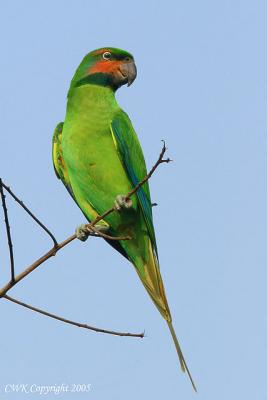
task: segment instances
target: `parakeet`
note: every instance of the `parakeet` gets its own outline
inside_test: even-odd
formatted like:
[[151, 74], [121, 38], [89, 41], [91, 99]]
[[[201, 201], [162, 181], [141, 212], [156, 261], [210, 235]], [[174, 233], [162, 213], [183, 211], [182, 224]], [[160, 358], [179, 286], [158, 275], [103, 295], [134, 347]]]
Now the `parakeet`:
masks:
[[152, 208], [148, 181], [131, 197], [131, 201], [126, 204], [124, 196], [146, 176], [147, 172], [144, 156], [137, 136], [128, 115], [121, 109], [115, 98], [115, 93], [118, 88], [127, 83], [129, 87], [135, 79], [137, 74], [134, 58], [131, 54], [123, 50], [116, 48], [105, 47], [88, 53], [77, 68], [69, 88], [65, 121], [58, 124], [53, 134], [53, 161], [56, 174], [64, 184], [68, 191], [89, 221], [93, 221], [96, 217], [112, 207], [115, 200], [118, 211], [112, 213], [99, 223], [98, 228], [103, 229], [111, 236], [130, 236], [132, 240], [108, 241], [111, 245], [132, 263], [140, 279], [155, 305], [167, 323], [177, 351], [182, 370], [187, 372], [195, 390], [196, 388], [187, 366], [176, 336], [172, 323], [172, 319], [165, 292], [160, 272], [156, 239], [153, 225]]

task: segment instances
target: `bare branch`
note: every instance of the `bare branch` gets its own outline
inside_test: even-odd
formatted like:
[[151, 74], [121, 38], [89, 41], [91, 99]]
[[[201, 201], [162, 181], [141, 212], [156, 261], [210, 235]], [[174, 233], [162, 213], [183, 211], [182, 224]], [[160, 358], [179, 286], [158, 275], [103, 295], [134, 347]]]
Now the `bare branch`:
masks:
[[[7, 284], [0, 290], [0, 298], [4, 296], [11, 288], [42, 264], [46, 261], [53, 256], [55, 256], [58, 251], [64, 247], [77, 238], [75, 233], [62, 242], [53, 246], [50, 250], [28, 267], [18, 275], [15, 277], [14, 281]], [[165, 143], [163, 140], [163, 147], [157, 161], [148, 173], [139, 184], [126, 195], [126, 198], [130, 198], [152, 175], [160, 164], [169, 162], [172, 160], [163, 158], [166, 151]], [[108, 210], [104, 213], [100, 215], [93, 221], [86, 226], [90, 231], [97, 223], [103, 219], [108, 215], [115, 211], [115, 207], [114, 206]], [[24, 205], [12, 192], [12, 195], [19, 203], [25, 209]], [[33, 217], [39, 225], [41, 224], [39, 220], [34, 216]], [[3, 183], [3, 185], [7, 191], [6, 186]], [[33, 214], [27, 209], [29, 214]], [[10, 188], [9, 193], [11, 194]]]
[[[126, 196], [126, 200], [130, 199], [131, 196], [136, 193], [141, 186], [150, 179], [152, 175], [160, 164], [164, 163], [168, 163], [172, 161], [169, 158], [165, 159], [163, 158], [165, 153], [167, 149], [165, 143], [165, 141], [163, 141], [163, 146], [161, 152], [157, 161], [146, 176], [139, 183], [139, 184], [134, 187]], [[115, 207], [113, 206], [101, 215], [99, 216], [92, 222], [87, 225], [88, 229], [89, 229], [93, 226], [94, 226], [100, 221], [113, 212], [116, 211]]]
[[77, 322], [64, 318], [61, 317], [51, 313], [32, 306], [7, 295], [4, 295], [3, 298], [21, 306], [41, 314], [46, 316], [63, 322], [69, 324], [82, 328], [83, 328], [97, 332], [101, 333], [110, 334], [118, 336], [136, 337], [143, 338], [144, 336], [144, 332], [140, 333], [128, 333], [109, 330], [98, 328], [82, 323]]
[[14, 257], [13, 250], [13, 246], [11, 236], [10, 226], [9, 224], [8, 213], [5, 199], [5, 195], [3, 189], [3, 185], [1, 177], [0, 180], [0, 191], [2, 202], [2, 208], [3, 208], [5, 224], [7, 237], [8, 243], [10, 260], [11, 278], [11, 282], [14, 283], [15, 279]]
[[45, 232], [49, 235], [53, 242], [55, 247], [57, 246], [57, 241], [55, 237], [45, 225], [30, 211], [28, 207], [26, 207], [24, 203], [16, 196], [10, 188], [1, 181], [2, 183], [2, 185], [5, 189], [14, 199], [34, 220]]
[[[63, 248], [78, 237], [74, 234], [60, 243], [59, 244], [54, 236], [41, 222], [7, 186], [0, 180], [1, 194], [5, 214], [6, 228], [10, 235], [10, 231], [7, 217], [7, 213], [3, 191], [3, 187], [28, 214], [41, 226], [54, 242], [54, 246], [50, 250], [29, 266], [17, 276], [13, 276], [12, 280], [5, 285], [0, 291], [0, 298], [2, 297], [12, 302], [47, 316], [61, 321], [70, 324], [87, 329], [93, 330], [97, 332], [107, 333], [120, 336], [144, 337], [144, 333], [140, 334], [123, 333], [96, 328], [88, 325], [75, 322], [55, 315], [17, 300], [5, 294], [20, 281], [53, 256], [55, 256], [59, 250]], [[102, 237], [109, 240], [131, 240], [129, 236], [114, 237], [106, 234], [98, 230], [95, 225], [100, 221], [117, 209], [113, 206], [86, 226], [89, 232], [89, 236], [93, 236]], [[143, 178], [141, 182], [126, 195], [126, 199], [129, 199], [133, 194], [137, 192], [144, 183], [147, 182], [160, 164], [169, 162], [172, 160], [163, 158], [166, 151], [165, 141], [159, 157], [159, 158], [147, 175]], [[12, 244], [10, 236], [10, 257], [12, 256], [11, 260], [13, 260]], [[11, 265], [14, 265], [14, 261], [11, 261]]]
[[151, 178], [152, 175], [160, 164], [164, 163], [168, 163], [172, 161], [172, 160], [168, 158], [166, 159], [163, 158], [167, 149], [165, 143], [164, 139], [163, 141], [163, 146], [161, 152], [157, 161], [154, 165], [149, 172], [138, 185], [127, 194], [126, 199], [131, 197], [135, 192], [137, 192], [140, 187]]

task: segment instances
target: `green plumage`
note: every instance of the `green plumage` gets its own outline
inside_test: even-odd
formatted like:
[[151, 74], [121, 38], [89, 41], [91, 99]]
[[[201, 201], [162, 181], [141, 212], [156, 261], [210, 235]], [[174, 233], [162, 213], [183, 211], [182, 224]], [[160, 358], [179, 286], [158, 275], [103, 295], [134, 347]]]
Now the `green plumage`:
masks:
[[[115, 92], [125, 77], [124, 69], [126, 64], [129, 71], [129, 63], [133, 62], [132, 56], [128, 53], [121, 50], [108, 48], [90, 53], [85, 57], [75, 74], [70, 87], [65, 121], [57, 126], [54, 133], [53, 146], [53, 157], [54, 165], [57, 175], [63, 182], [67, 189], [89, 221], [93, 220], [112, 206], [117, 195], [126, 194], [142, 180], [147, 173], [144, 157], [139, 141], [128, 116], [119, 106], [115, 98]], [[101, 223], [108, 227], [110, 235], [119, 236], [130, 235], [132, 240], [116, 242], [113, 246], [125, 256], [134, 266], [141, 280], [156, 306], [169, 325], [178, 353], [182, 369], [187, 371], [193, 383], [180, 348], [171, 323], [171, 316], [164, 290], [159, 268], [156, 242], [153, 223], [149, 186], [146, 182], [132, 198], [133, 206], [130, 210], [110, 213]], [[110, 58], [103, 61], [103, 54], [109, 52]]]

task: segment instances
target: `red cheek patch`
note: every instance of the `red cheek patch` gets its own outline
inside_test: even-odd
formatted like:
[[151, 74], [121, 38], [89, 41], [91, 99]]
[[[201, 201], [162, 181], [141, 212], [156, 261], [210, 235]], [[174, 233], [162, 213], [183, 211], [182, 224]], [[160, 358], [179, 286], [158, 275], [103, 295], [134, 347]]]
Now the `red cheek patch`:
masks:
[[99, 73], [104, 73], [108, 74], [112, 73], [118, 69], [121, 64], [121, 61], [114, 61], [104, 60], [100, 60], [90, 68], [88, 70], [88, 74]]

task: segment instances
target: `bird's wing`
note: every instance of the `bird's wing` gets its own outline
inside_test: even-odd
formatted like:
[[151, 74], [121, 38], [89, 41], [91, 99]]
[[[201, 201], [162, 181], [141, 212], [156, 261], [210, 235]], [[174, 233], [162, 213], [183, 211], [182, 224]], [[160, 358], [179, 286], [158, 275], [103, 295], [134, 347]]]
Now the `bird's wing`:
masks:
[[[63, 183], [67, 189], [69, 193], [77, 204], [80, 208], [80, 206], [74, 194], [72, 189], [71, 184], [65, 162], [62, 151], [62, 138], [63, 122], [60, 122], [56, 127], [54, 131], [53, 137], [52, 156], [54, 168], [56, 175]], [[115, 241], [106, 240], [109, 244], [122, 254], [124, 257], [128, 258], [127, 254], [121, 246], [119, 242]], [[87, 208], [91, 209], [95, 215], [96, 211], [88, 201]], [[85, 216], [90, 223], [88, 216], [81, 207], [81, 210]]]
[[[76, 203], [81, 209], [84, 214], [89, 221], [88, 215], [84, 211], [80, 206], [79, 202], [78, 202], [71, 185], [71, 181], [68, 172], [62, 150], [62, 140], [63, 122], [60, 122], [56, 127], [54, 131], [53, 138], [52, 156], [53, 160], [54, 169], [57, 177], [61, 180]], [[87, 208], [91, 210], [91, 215], [97, 215], [97, 212], [90, 202], [87, 201]]]
[[75, 200], [75, 198], [72, 190], [70, 181], [69, 177], [63, 156], [62, 151], [62, 138], [63, 122], [60, 122], [56, 127], [53, 134], [52, 158], [53, 160], [54, 169], [57, 177], [61, 180], [74, 200]]
[[[115, 114], [111, 124], [111, 131], [113, 139], [121, 161], [128, 177], [133, 187], [133, 188], [147, 175], [147, 171], [144, 157], [140, 143], [129, 118], [127, 114], [121, 110]], [[148, 182], [146, 182], [138, 189], [137, 194], [138, 201], [147, 227], [148, 233], [154, 249], [157, 255], [157, 247], [153, 223], [151, 199]]]

